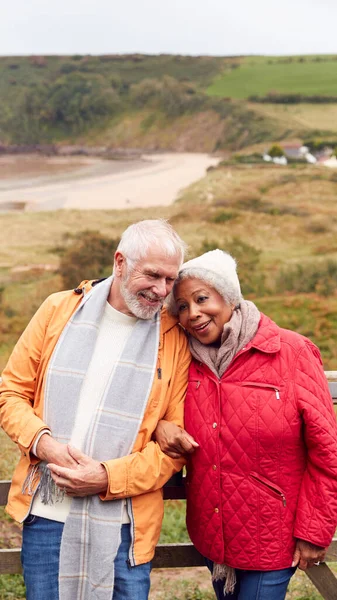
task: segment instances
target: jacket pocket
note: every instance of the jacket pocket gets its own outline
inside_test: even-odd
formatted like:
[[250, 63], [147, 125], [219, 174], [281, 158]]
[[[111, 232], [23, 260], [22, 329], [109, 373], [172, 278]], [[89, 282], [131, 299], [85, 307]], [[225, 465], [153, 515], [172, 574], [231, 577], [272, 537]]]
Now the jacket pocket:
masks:
[[256, 486], [263, 490], [271, 496], [281, 501], [284, 507], [286, 506], [286, 498], [284, 493], [282, 489], [272, 482], [255, 472], [251, 472], [249, 476], [255, 486]]
[[195, 390], [199, 389], [201, 383], [201, 379], [195, 378], [188, 380], [188, 387], [191, 389]]
[[240, 384], [244, 387], [249, 387], [256, 388], [264, 390], [269, 390], [274, 391], [276, 400], [280, 400], [281, 398], [280, 390], [278, 386], [274, 384], [272, 384], [261, 382], [253, 382], [245, 381]]

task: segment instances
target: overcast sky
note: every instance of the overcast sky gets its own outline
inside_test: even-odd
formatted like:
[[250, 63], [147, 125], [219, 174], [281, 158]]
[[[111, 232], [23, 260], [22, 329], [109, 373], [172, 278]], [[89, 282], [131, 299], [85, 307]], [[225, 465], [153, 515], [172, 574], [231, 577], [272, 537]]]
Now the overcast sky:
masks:
[[0, 0], [0, 55], [55, 54], [99, 54], [140, 52], [153, 54], [164, 53], [227, 55], [250, 54], [284, 54], [337, 53], [337, 0], [77, 0]]

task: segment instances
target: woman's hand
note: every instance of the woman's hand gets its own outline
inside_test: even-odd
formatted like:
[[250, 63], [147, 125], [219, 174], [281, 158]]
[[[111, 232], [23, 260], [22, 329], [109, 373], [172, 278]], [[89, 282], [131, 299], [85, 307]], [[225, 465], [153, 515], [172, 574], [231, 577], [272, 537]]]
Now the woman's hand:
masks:
[[195, 449], [199, 447], [199, 446], [192, 436], [187, 433], [186, 431], [170, 421], [160, 420], [154, 433], [154, 437], [163, 452], [172, 458], [178, 458], [187, 453], [193, 453]]
[[309, 542], [298, 539], [296, 545], [295, 551], [294, 553], [292, 566], [298, 566], [299, 569], [304, 570], [311, 567], [316, 563], [324, 561], [326, 549], [319, 546], [314, 545]]

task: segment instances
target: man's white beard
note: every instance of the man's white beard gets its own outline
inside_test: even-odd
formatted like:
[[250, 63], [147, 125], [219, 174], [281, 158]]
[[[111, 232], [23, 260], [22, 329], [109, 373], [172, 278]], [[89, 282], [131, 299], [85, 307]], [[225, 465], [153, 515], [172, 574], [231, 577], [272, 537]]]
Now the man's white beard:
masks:
[[[120, 289], [121, 293], [126, 305], [132, 314], [141, 319], [147, 320], [153, 318], [158, 311], [162, 308], [165, 299], [160, 299], [156, 306], [143, 306], [140, 302], [137, 295], [130, 292], [127, 288], [128, 276], [121, 282]], [[146, 293], [151, 297], [151, 292]]]

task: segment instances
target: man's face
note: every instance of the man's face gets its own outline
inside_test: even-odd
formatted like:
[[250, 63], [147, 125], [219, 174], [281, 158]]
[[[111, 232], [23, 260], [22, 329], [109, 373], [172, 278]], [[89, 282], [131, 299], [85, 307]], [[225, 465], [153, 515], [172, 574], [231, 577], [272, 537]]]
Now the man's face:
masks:
[[125, 304], [128, 313], [142, 319], [151, 319], [162, 307], [166, 297], [171, 291], [180, 266], [179, 256], [167, 257], [160, 248], [156, 248], [147, 253], [146, 257], [134, 263], [127, 267], [125, 257], [122, 269], [120, 287], [120, 292]]

